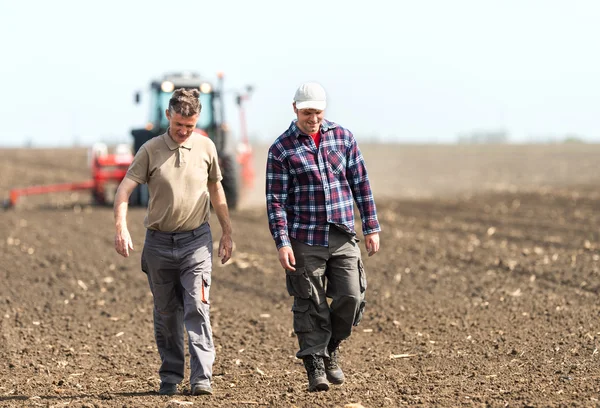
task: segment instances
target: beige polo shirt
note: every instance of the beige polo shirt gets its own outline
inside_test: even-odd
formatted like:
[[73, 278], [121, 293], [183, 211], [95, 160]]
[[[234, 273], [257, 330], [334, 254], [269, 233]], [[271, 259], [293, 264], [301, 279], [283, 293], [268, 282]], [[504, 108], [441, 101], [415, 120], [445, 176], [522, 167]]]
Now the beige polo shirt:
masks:
[[209, 138], [194, 132], [182, 146], [175, 142], [167, 132], [144, 143], [135, 156], [125, 176], [141, 184], [147, 183], [149, 191], [149, 202], [144, 224], [146, 228], [166, 232], [187, 231], [194, 230], [210, 218], [210, 202], [207, 181], [215, 182], [222, 181], [215, 144]]

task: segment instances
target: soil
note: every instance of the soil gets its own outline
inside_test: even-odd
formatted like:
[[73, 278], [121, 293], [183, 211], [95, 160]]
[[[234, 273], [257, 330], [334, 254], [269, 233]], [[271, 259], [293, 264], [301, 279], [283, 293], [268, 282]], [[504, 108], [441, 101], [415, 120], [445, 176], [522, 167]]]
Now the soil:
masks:
[[[15, 207], [0, 214], [0, 406], [83, 407], [274, 406], [291, 407], [498, 406], [600, 406], [600, 301], [600, 185], [598, 181], [600, 146], [590, 145], [543, 146], [363, 146], [383, 228], [381, 253], [364, 259], [369, 281], [366, 316], [340, 350], [347, 382], [322, 393], [307, 393], [307, 380], [301, 362], [294, 357], [298, 345], [292, 331], [291, 302], [267, 223], [263, 196], [265, 146], [255, 146], [256, 183], [244, 196], [244, 206], [232, 214], [236, 246], [233, 259], [226, 266], [214, 266], [211, 315], [217, 349], [213, 396], [190, 397], [188, 383], [182, 383], [179, 394], [171, 397], [157, 395], [159, 359], [153, 336], [152, 299], [139, 257], [143, 243], [143, 208], [130, 208], [129, 223], [135, 246], [133, 257], [121, 258], [114, 250], [112, 208], [92, 206], [87, 192], [49, 194], [21, 198]], [[11, 188], [38, 184], [83, 181], [89, 176], [85, 149], [0, 149], [0, 197], [7, 198]], [[221, 233], [214, 215], [211, 221], [216, 241]]]

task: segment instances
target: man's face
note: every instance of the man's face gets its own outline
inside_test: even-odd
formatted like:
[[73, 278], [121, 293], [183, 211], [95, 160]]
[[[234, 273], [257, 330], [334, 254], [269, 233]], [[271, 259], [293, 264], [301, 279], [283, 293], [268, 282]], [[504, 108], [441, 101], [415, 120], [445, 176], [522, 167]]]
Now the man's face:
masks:
[[184, 143], [191, 135], [195, 127], [199, 117], [199, 114], [191, 116], [184, 116], [178, 113], [171, 114], [170, 110], [166, 110], [166, 115], [169, 121], [169, 134], [173, 140], [179, 144]]
[[293, 104], [294, 110], [297, 116], [297, 125], [301, 131], [305, 133], [310, 135], [315, 133], [319, 130], [324, 118], [324, 111], [315, 109], [297, 109], [295, 103]]

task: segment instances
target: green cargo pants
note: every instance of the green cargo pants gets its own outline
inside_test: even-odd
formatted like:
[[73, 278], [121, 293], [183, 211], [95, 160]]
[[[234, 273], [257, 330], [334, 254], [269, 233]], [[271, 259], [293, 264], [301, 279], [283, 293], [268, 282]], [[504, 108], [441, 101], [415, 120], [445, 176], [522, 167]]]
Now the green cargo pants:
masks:
[[297, 335], [300, 349], [296, 355], [298, 359], [311, 354], [328, 357], [327, 345], [332, 338], [339, 341], [349, 338], [353, 326], [357, 326], [362, 318], [365, 304], [366, 276], [361, 258], [358, 239], [332, 226], [329, 233], [329, 247], [311, 246], [293, 239], [291, 241], [296, 263], [296, 271], [286, 271], [286, 282], [288, 293], [295, 298], [292, 309], [294, 330]]

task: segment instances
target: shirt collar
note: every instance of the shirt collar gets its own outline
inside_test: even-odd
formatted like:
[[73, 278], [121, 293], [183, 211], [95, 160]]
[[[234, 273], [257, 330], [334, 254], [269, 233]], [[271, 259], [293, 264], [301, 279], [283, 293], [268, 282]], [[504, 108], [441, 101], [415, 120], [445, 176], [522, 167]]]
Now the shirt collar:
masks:
[[[336, 124], [325, 119], [324, 119], [321, 125], [320, 130], [322, 134], [328, 131], [337, 127], [337, 125]], [[290, 127], [293, 133], [297, 136], [301, 135], [305, 135], [305, 133], [301, 131], [297, 125], [297, 119], [296, 119], [291, 122]]]
[[194, 133], [182, 144], [180, 145], [172, 139], [169, 135], [169, 130], [168, 128], [164, 135], [163, 134], [163, 139], [166, 143], [170, 150], [175, 150], [181, 147], [182, 147], [188, 150], [191, 150], [193, 146], [193, 141], [192, 139], [194, 135]]

